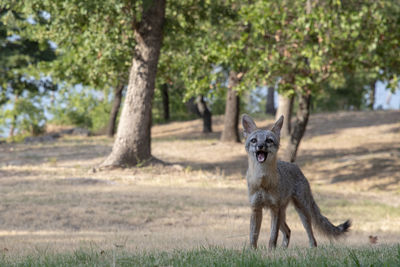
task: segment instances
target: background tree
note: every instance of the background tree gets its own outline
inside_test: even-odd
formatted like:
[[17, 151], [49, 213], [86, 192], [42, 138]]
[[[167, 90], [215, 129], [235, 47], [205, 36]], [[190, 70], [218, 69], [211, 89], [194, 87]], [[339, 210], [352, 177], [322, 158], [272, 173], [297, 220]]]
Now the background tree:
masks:
[[[134, 52], [133, 48], [135, 43], [131, 26], [132, 7], [129, 1], [116, 3], [111, 1], [88, 1], [84, 2], [71, 0], [67, 1], [42, 1], [30, 0], [20, 4], [19, 8], [27, 14], [33, 14], [35, 19], [41, 13], [45, 18], [43, 26], [30, 33], [38, 39], [50, 39], [57, 45], [58, 60], [41, 65], [41, 70], [51, 75], [53, 80], [70, 87], [79, 84], [87, 88], [91, 88], [102, 91], [104, 96], [102, 105], [106, 107], [103, 117], [109, 115], [108, 126], [105, 122], [97, 127], [107, 128], [107, 135], [112, 136], [115, 130], [116, 120], [122, 98], [122, 90], [127, 86], [131, 59]], [[110, 93], [114, 93], [112, 107], [108, 101]]]
[[[226, 126], [221, 137], [225, 140], [239, 141], [237, 120], [241, 93], [257, 87], [261, 84], [276, 85], [281, 96], [297, 97], [296, 118], [291, 133], [287, 158], [293, 161], [306, 127], [311, 106], [318, 108], [327, 103], [326, 99], [353, 95], [347, 106], [364, 106], [355, 102], [376, 80], [386, 80], [393, 89], [396, 85], [399, 70], [398, 41], [399, 7], [389, 1], [376, 2], [371, 0], [360, 3], [347, 2], [295, 1], [254, 1], [245, 4], [240, 1], [170, 1], [165, 9], [166, 19], [162, 20], [164, 43], [161, 49], [158, 63], [153, 63], [156, 57], [146, 57], [153, 52], [148, 43], [161, 38], [157, 36], [152, 39], [146, 35], [152, 32], [145, 26], [155, 22], [156, 18], [148, 19], [146, 15], [158, 1], [111, 1], [43, 0], [28, 0], [14, 3], [19, 10], [40, 24], [23, 32], [39, 41], [50, 39], [55, 42], [60, 59], [48, 64], [38, 64], [38, 70], [52, 75], [54, 81], [59, 82], [69, 103], [74, 103], [75, 96], [63, 83], [83, 85], [82, 91], [75, 94], [84, 96], [85, 107], [95, 110], [89, 91], [101, 88], [103, 95], [99, 103], [108, 113], [112, 109], [109, 100], [112, 88], [116, 99], [121, 99], [122, 91], [116, 88], [125, 88], [128, 81], [127, 71], [134, 61], [136, 70], [144, 70], [143, 76], [138, 78], [131, 68], [130, 84], [143, 84], [143, 94], [137, 93], [142, 89], [128, 89], [127, 103], [132, 109], [126, 108], [125, 116], [136, 123], [135, 127], [126, 123], [122, 131], [115, 141], [128, 149], [116, 148], [106, 164], [111, 166], [130, 165], [150, 158], [150, 132], [151, 116], [157, 121], [165, 121], [184, 108], [182, 101], [192, 97], [200, 99], [199, 104], [207, 104], [212, 112], [225, 109]], [[151, 104], [154, 86], [160, 89], [155, 91], [156, 101], [153, 109]], [[77, 109], [65, 113], [77, 117], [83, 113]], [[133, 103], [147, 103], [146, 107], [139, 105], [133, 109]], [[220, 99], [226, 96], [227, 104], [221, 104]], [[138, 129], [138, 121], [144, 122], [145, 126]], [[155, 69], [158, 73], [156, 80], [152, 81]], [[146, 99], [138, 100], [138, 94]], [[288, 115], [285, 121], [290, 125]]]
[[265, 108], [266, 113], [271, 115], [275, 115], [276, 111], [275, 106], [275, 99], [274, 94], [275, 90], [274, 86], [268, 86], [267, 89], [267, 93], [266, 110]]
[[[196, 94], [212, 96], [213, 95], [220, 95], [222, 90], [226, 96], [224, 120], [224, 125], [220, 140], [224, 142], [240, 142], [238, 123], [240, 103], [240, 94], [244, 91], [248, 89], [250, 84], [254, 85], [256, 83], [251, 82], [251, 76], [247, 77], [247, 72], [255, 58], [252, 57], [253, 51], [253, 47], [248, 37], [251, 30], [251, 25], [245, 21], [240, 20], [239, 12], [243, 3], [240, 1], [226, 1], [218, 4], [211, 4], [209, 20], [206, 20], [200, 27], [202, 34], [193, 39], [194, 45], [190, 46], [191, 63], [195, 62], [195, 67], [183, 72], [185, 83], [188, 87], [188, 95], [192, 96]], [[206, 68], [197, 66], [208, 66]]]
[[116, 138], [114, 142], [113, 149], [111, 153], [102, 165], [105, 166], [133, 166], [151, 158], [151, 107], [154, 91], [158, 60], [162, 44], [164, 19], [165, 19], [165, 0], [152, 1], [148, 6], [144, 1], [141, 8], [141, 16], [140, 21], [135, 13], [132, 19], [136, 43], [135, 48], [135, 54], [133, 59], [125, 103], [123, 108]]
[[[294, 161], [296, 157], [298, 147], [306, 128], [310, 112], [311, 96], [318, 96], [328, 83], [332, 87], [344, 86], [345, 82], [345, 73], [370, 72], [377, 74], [390, 65], [397, 65], [393, 63], [384, 63], [378, 53], [371, 58], [371, 53], [379, 47], [383, 39], [378, 37], [381, 33], [392, 35], [382, 25], [387, 25], [395, 16], [386, 17], [383, 7], [388, 5], [390, 1], [384, 2], [367, 1], [362, 3], [352, 3], [309, 1], [257, 1], [253, 4], [245, 6], [242, 10], [242, 14], [253, 26], [253, 41], [265, 46], [260, 50], [258, 74], [265, 69], [264, 79], [271, 83], [279, 79], [278, 90], [286, 95], [296, 95], [298, 104], [295, 123], [292, 128], [289, 142], [285, 157], [287, 160]], [[370, 17], [374, 18], [372, 23]]]
[[36, 135], [43, 131], [45, 119], [40, 97], [45, 94], [48, 90], [56, 90], [57, 88], [53, 83], [43, 77], [38, 73], [34, 71], [37, 67], [39, 63], [53, 61], [56, 57], [54, 51], [47, 40], [36, 41], [29, 36], [25, 35], [26, 29], [30, 29], [36, 27], [42, 21], [30, 22], [10, 4], [0, 6], [0, 63], [2, 67], [0, 71], [0, 104], [3, 108], [0, 114], [0, 121], [4, 124], [9, 126], [9, 136], [13, 138], [15, 129], [28, 132], [29, 134]]

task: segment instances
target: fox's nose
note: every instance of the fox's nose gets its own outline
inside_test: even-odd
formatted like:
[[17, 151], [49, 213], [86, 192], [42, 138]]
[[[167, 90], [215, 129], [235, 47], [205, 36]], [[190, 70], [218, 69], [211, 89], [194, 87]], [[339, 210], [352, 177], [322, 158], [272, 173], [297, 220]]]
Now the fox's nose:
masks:
[[257, 149], [260, 150], [262, 150], [264, 147], [264, 145], [257, 145]]

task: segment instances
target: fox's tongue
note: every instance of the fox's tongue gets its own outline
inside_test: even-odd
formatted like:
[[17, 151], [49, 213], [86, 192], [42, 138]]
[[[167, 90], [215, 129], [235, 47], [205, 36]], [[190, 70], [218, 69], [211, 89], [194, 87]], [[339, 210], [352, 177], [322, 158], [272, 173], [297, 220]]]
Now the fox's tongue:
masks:
[[263, 162], [265, 159], [265, 153], [264, 152], [261, 152], [257, 153], [257, 159], [259, 162]]

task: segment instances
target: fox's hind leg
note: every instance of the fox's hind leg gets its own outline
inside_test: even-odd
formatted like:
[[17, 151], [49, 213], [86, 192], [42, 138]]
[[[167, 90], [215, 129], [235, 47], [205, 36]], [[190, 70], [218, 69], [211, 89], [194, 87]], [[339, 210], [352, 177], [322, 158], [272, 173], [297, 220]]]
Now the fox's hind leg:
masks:
[[310, 212], [301, 202], [297, 201], [294, 199], [293, 201], [295, 208], [299, 215], [303, 225], [307, 233], [309, 239], [310, 247], [317, 247], [317, 243], [313, 233], [311, 221], [311, 216]]

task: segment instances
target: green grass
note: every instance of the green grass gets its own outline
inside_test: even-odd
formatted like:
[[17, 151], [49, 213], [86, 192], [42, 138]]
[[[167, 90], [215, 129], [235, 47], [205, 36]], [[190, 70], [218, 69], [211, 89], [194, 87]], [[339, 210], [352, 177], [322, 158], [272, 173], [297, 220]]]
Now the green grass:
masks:
[[0, 257], [0, 266], [400, 266], [400, 245], [394, 245], [390, 246], [374, 246], [354, 248], [333, 246], [320, 247], [316, 249], [298, 248], [283, 249], [279, 248], [274, 251], [268, 251], [265, 247], [254, 251], [247, 248], [240, 250], [228, 249], [220, 247], [205, 247], [189, 250], [178, 250], [171, 252], [151, 252], [129, 253], [120, 249], [116, 249], [112, 251], [96, 251], [88, 249], [81, 249], [70, 253], [58, 254], [46, 252], [39, 252], [35, 254], [20, 256], [13, 256], [3, 253]]

